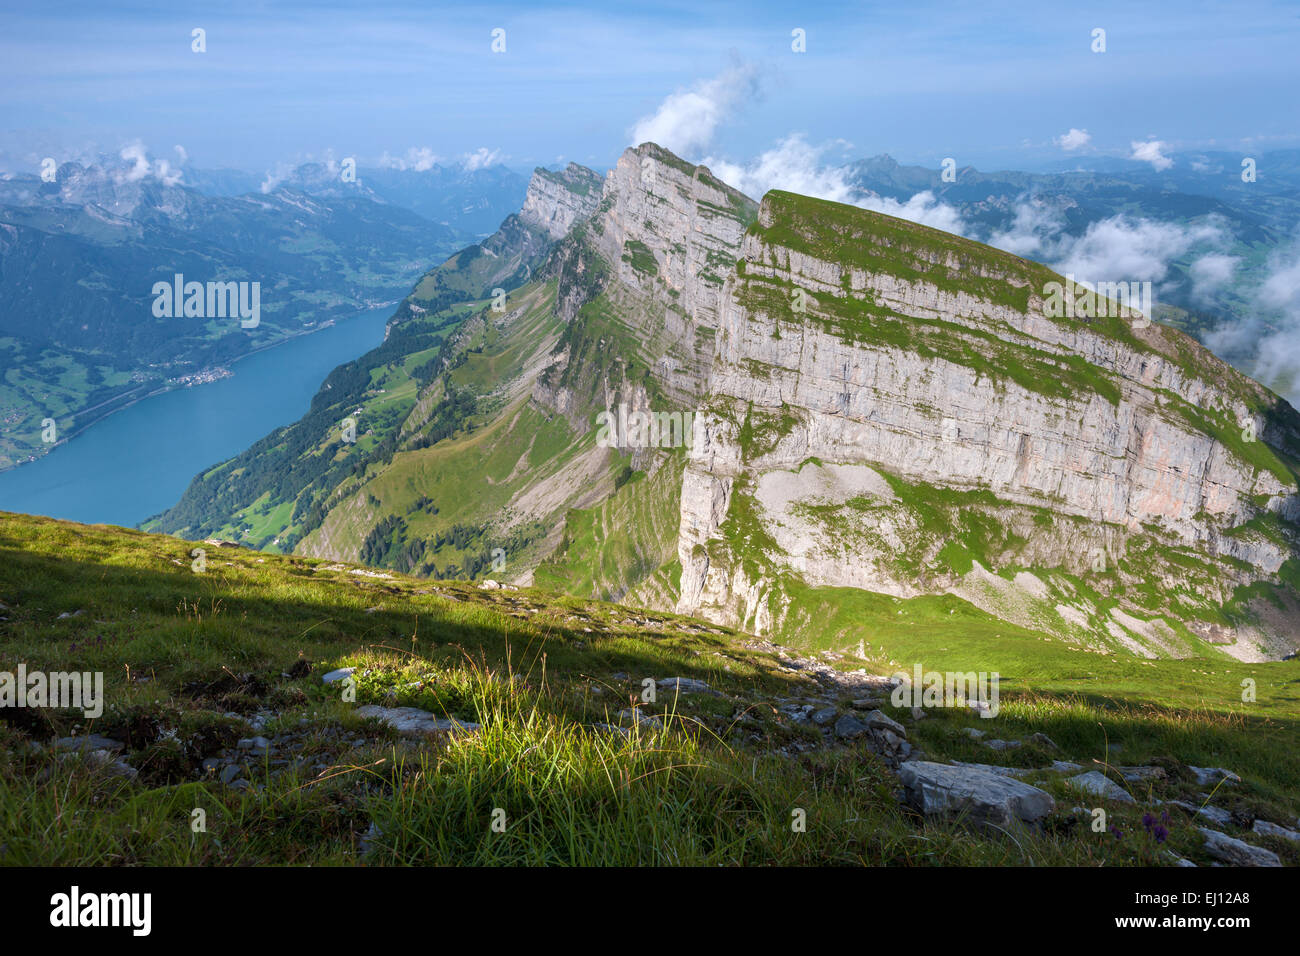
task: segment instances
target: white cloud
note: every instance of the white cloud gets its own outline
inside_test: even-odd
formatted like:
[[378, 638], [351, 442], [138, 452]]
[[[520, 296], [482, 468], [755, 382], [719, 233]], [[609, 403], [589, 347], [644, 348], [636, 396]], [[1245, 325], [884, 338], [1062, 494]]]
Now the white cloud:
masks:
[[1059, 272], [1074, 274], [1081, 282], [1160, 281], [1167, 277], [1173, 261], [1201, 247], [1209, 247], [1193, 267], [1193, 274], [1206, 288], [1229, 280], [1237, 259], [1218, 253], [1228, 237], [1222, 222], [1213, 216], [1185, 225], [1119, 215], [1090, 223], [1082, 235], [1073, 236], [1065, 232], [1066, 223], [1061, 210], [1040, 199], [1024, 197], [1017, 202], [1012, 223], [1006, 230], [993, 232], [986, 241], [991, 245], [1022, 256], [1031, 256], [1048, 263]]
[[1193, 281], [1193, 296], [1198, 299], [1207, 300], [1216, 292], [1232, 281], [1241, 258], [1221, 253], [1210, 253], [1195, 260], [1189, 267], [1189, 273]]
[[775, 147], [760, 154], [758, 158], [746, 164], [738, 164], [711, 157], [702, 160], [720, 179], [756, 200], [773, 188], [844, 203], [854, 203], [856, 192], [846, 179], [843, 169], [821, 165], [823, 149], [807, 143], [801, 134], [795, 133], [785, 138]]
[[265, 194], [270, 193], [284, 181], [290, 177], [296, 167], [289, 163], [279, 162], [274, 169], [268, 171], [265, 179], [260, 186], [260, 193]]
[[385, 151], [379, 161], [379, 165], [384, 168], [422, 172], [427, 171], [439, 163], [439, 157], [427, 146], [408, 148], [403, 156], [392, 156]]
[[1033, 256], [1056, 245], [1065, 226], [1065, 222], [1060, 210], [1040, 200], [1032, 199], [1018, 202], [1010, 229], [995, 233], [987, 240], [988, 244], [1020, 256]]
[[499, 150], [490, 150], [486, 147], [480, 147], [477, 151], [463, 156], [462, 165], [467, 172], [471, 172], [498, 164], [503, 159]]
[[166, 186], [174, 186], [182, 180], [182, 171], [178, 169], [173, 170], [169, 161], [162, 159], [151, 162], [144, 146], [140, 141], [135, 141], [122, 148], [119, 153], [119, 157], [130, 165], [126, 168], [116, 168], [112, 173], [114, 180], [120, 183], [136, 183], [152, 176]]
[[144, 146], [137, 142], [122, 148], [119, 154], [121, 159], [131, 164], [130, 169], [118, 170], [117, 179], [122, 182], [137, 182], [145, 178], [150, 174], [151, 168]]
[[741, 63], [716, 77], [696, 83], [693, 87], [675, 92], [667, 97], [653, 114], [640, 119], [632, 128], [630, 145], [653, 142], [675, 153], [685, 156], [708, 147], [720, 125], [737, 108], [758, 95], [760, 82], [759, 70], [754, 64]]
[[1053, 142], [1065, 151], [1075, 151], [1088, 145], [1091, 140], [1090, 134], [1084, 129], [1072, 128], [1066, 133], [1054, 138]]
[[855, 204], [862, 207], [959, 235], [966, 235], [966, 227], [958, 209], [948, 204], [938, 201], [933, 193], [927, 190], [916, 194], [903, 203], [888, 197], [871, 196], [858, 200]]
[[1219, 245], [1227, 238], [1223, 230], [1214, 220], [1206, 220], [1186, 226], [1144, 219], [1132, 220], [1123, 214], [1090, 224], [1083, 235], [1075, 240], [1064, 236], [1055, 250], [1055, 268], [1091, 282], [1106, 281], [1159, 281], [1165, 279], [1172, 261], [1202, 244]]
[[1270, 258], [1268, 274], [1255, 290], [1248, 313], [1243, 319], [1222, 325], [1206, 336], [1206, 345], [1230, 360], [1244, 361], [1254, 378], [1278, 390], [1294, 404], [1300, 405], [1300, 242], [1277, 252]]
[[1163, 151], [1166, 147], [1165, 142], [1158, 140], [1152, 140], [1145, 142], [1131, 141], [1132, 154], [1128, 158], [1151, 163], [1155, 170], [1160, 171], [1170, 168], [1173, 164], [1173, 160], [1164, 155]]
[[1261, 285], [1259, 297], [1261, 304], [1268, 308], [1285, 309], [1300, 311], [1300, 250], [1293, 249], [1289, 252], [1293, 260], [1288, 263], [1286, 254], [1275, 256], [1271, 263], [1272, 268], [1269, 275]]

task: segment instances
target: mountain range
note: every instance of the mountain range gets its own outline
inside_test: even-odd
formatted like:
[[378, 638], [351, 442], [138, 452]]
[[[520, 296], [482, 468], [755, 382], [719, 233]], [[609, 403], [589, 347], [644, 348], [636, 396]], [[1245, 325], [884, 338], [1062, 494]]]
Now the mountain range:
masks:
[[[650, 142], [626, 151], [605, 178], [579, 166], [534, 172], [521, 208], [488, 237], [426, 272], [390, 319], [384, 345], [331, 373], [304, 418], [197, 476], [179, 503], [144, 526], [191, 538], [231, 538], [259, 547], [443, 577], [495, 579], [684, 613], [784, 641], [842, 649], [901, 628], [940, 640], [1045, 639], [1082, 653], [1273, 660], [1300, 647], [1300, 417], [1289, 403], [1216, 357], [1177, 327], [1196, 324], [1185, 310], [1166, 306], [1154, 323], [1024, 257], [879, 212], [773, 190], [760, 203]], [[858, 169], [863, 188], [914, 190], [911, 173], [881, 160]], [[1277, 226], [1205, 197], [1188, 214], [1216, 211], [1263, 235]], [[1120, 187], [1100, 183], [1094, 217], [1121, 204]], [[1062, 293], [1088, 308], [1062, 315], [1050, 303]], [[978, 183], [993, 208], [1004, 206], [991, 183]]]

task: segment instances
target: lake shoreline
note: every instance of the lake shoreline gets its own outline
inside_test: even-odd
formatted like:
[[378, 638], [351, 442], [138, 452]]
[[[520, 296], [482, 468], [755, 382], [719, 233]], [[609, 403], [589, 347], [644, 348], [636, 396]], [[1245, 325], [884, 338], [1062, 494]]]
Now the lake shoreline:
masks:
[[[34, 464], [42, 460], [52, 452], [118, 413], [130, 408], [145, 400], [179, 390], [193, 388], [200, 388], [234, 376], [235, 372], [224, 365], [203, 368], [194, 374], [226, 368], [230, 374], [208, 382], [192, 384], [170, 384], [157, 387], [149, 392], [112, 407], [76, 428], [73, 432], [50, 444], [40, 456], [0, 468], [0, 475], [15, 471], [26, 465]], [[403, 300], [397, 299], [390, 302], [381, 302], [342, 318], [332, 318], [311, 328], [301, 329], [244, 353], [231, 360], [228, 365], [232, 367], [251, 357], [284, 345], [296, 339], [323, 331], [362, 317], [375, 310], [398, 305]], [[134, 389], [100, 405], [114, 404], [121, 398], [131, 395]], [[73, 418], [100, 406], [94, 406], [79, 413], [73, 413]], [[385, 337], [387, 332], [387, 319], [385, 325]]]
[[54, 446], [58, 451], [0, 474], [0, 509], [86, 523], [136, 527], [177, 504], [196, 477], [305, 415], [330, 373], [378, 347], [385, 340], [394, 305], [389, 302], [287, 335], [231, 362], [238, 373], [185, 387], [180, 380], [134, 393], [73, 435]]

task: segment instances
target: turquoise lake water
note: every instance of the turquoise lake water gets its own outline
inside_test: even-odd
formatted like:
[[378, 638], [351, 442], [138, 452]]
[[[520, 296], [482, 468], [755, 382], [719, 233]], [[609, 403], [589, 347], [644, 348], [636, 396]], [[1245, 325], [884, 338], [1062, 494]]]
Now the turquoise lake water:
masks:
[[0, 474], [0, 510], [37, 514], [83, 522], [133, 526], [176, 503], [194, 475], [242, 451], [276, 427], [294, 422], [307, 411], [311, 400], [330, 370], [380, 345], [393, 305], [338, 321], [334, 326], [289, 340], [229, 365], [234, 377], [195, 387], [178, 389], [148, 398], [104, 419], [40, 459]]

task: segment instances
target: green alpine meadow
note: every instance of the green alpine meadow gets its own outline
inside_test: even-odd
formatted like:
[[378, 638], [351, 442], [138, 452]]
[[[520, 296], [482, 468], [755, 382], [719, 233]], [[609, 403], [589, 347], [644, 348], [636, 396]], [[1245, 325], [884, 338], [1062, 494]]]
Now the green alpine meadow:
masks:
[[[1249, 665], [1209, 658], [1178, 661], [1082, 660], [1038, 633], [1005, 628], [971, 610], [909, 601], [891, 621], [878, 611], [859, 622], [873, 640], [869, 656], [781, 645], [674, 614], [526, 588], [497, 589], [238, 548], [212, 548], [203, 574], [193, 572], [190, 544], [165, 536], [5, 514], [0, 520], [5, 667], [103, 672], [109, 705], [96, 721], [74, 711], [14, 710], [3, 725], [3, 861], [10, 865], [627, 865], [1167, 866], [1179, 858], [1208, 864], [1199, 810], [1219, 809], [1287, 865], [1300, 862], [1295, 843], [1265, 827], [1295, 828], [1300, 765], [1294, 746], [1300, 717], [1300, 662]], [[1037, 827], [1002, 833], [965, 816], [926, 818], [898, 800], [895, 772], [867, 746], [826, 742], [817, 723], [797, 719], [808, 703], [842, 721], [889, 720], [928, 760], [986, 765], [1048, 793], [1059, 807]], [[959, 634], [970, 644], [989, 642], [1005, 665], [998, 718], [986, 720], [970, 709], [893, 707], [887, 688], [864, 679], [901, 656], [917, 656], [947, 670], [975, 669], [990, 652], [961, 647]], [[403, 734], [383, 715], [412, 707], [452, 729]], [[1129, 799], [1098, 798], [1069, 785], [1085, 769], [1130, 794]], [[353, 667], [355, 701], [321, 677]], [[1238, 690], [1245, 680], [1256, 682], [1259, 704], [1242, 704]], [[1093, 805], [1109, 808], [1105, 832], [1093, 833]], [[1235, 775], [1201, 783], [1205, 768], [1221, 766]], [[986, 743], [1000, 738], [1023, 745], [993, 753]], [[646, 704], [643, 674], [661, 686]], [[207, 831], [194, 832], [199, 809]]]

